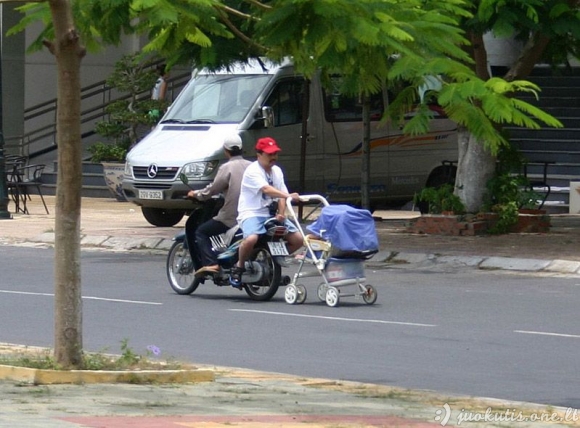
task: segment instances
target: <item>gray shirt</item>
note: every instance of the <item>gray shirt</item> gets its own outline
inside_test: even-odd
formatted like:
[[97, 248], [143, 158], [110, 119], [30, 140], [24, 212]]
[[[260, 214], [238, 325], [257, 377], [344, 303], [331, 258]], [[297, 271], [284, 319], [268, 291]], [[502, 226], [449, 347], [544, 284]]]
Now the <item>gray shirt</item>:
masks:
[[220, 193], [224, 193], [224, 205], [213, 219], [221, 222], [227, 226], [232, 227], [237, 223], [236, 220], [238, 213], [238, 202], [243, 174], [245, 169], [252, 163], [241, 156], [234, 156], [219, 168], [214, 181], [204, 188], [195, 192], [196, 198], [202, 201], [206, 200]]

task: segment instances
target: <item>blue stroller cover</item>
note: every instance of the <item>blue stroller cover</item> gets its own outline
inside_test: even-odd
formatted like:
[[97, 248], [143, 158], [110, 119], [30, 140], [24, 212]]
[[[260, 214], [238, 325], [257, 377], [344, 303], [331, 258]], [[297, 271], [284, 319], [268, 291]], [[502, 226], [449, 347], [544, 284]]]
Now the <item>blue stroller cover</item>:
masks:
[[378, 240], [373, 218], [369, 210], [357, 209], [347, 205], [330, 205], [322, 208], [320, 217], [317, 220], [307, 227], [308, 231], [330, 241], [332, 245], [342, 251], [353, 251], [362, 252], [375, 251], [379, 249]]

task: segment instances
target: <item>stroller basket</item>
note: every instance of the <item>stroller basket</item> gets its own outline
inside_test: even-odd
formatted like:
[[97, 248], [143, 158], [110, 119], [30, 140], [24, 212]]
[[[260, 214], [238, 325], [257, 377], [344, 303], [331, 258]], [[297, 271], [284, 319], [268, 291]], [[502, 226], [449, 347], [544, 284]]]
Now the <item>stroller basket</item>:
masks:
[[347, 279], [361, 279], [365, 277], [364, 270], [364, 262], [360, 259], [346, 259], [330, 258], [327, 262], [324, 270], [328, 281], [330, 283]]

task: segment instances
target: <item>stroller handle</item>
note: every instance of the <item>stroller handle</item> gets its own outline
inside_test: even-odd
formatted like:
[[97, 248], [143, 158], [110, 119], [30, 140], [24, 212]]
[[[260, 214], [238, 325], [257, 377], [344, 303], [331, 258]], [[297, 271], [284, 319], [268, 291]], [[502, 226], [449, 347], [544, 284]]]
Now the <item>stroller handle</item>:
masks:
[[[324, 196], [316, 194], [310, 194], [308, 195], [300, 195], [298, 199], [302, 202], [318, 202], [324, 206], [328, 206], [329, 204], [327, 200]], [[294, 209], [292, 205], [292, 198], [286, 198], [286, 207], [297, 226], [302, 236], [305, 236], [304, 232], [301, 227], [299, 223], [298, 218]]]
[[[312, 202], [312, 201], [321, 203], [324, 206], [328, 206], [329, 204], [327, 200], [324, 196], [316, 194], [309, 194], [307, 195], [300, 195], [298, 199], [302, 202]], [[292, 205], [292, 198], [286, 198], [286, 206], [291, 215], [294, 219], [298, 219], [297, 218], [296, 214]]]
[[[308, 202], [317, 201], [321, 203], [325, 206], [328, 206], [329, 204], [327, 200], [324, 196], [316, 194], [311, 194], [307, 195], [300, 195], [298, 199], [302, 202]], [[291, 204], [291, 198], [287, 199], [287, 204]]]

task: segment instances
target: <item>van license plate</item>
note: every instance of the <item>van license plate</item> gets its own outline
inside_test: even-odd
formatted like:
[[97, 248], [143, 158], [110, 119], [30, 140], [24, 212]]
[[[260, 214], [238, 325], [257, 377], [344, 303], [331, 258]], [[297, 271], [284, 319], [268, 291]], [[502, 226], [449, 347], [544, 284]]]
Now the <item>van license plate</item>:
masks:
[[278, 242], [268, 242], [268, 244], [270, 251], [273, 256], [285, 256], [289, 255], [285, 243], [280, 241], [276, 241]]
[[160, 190], [139, 190], [139, 197], [140, 199], [159, 200], [163, 200], [163, 192]]

